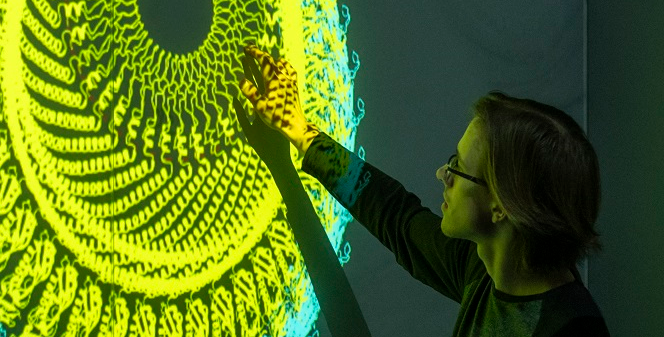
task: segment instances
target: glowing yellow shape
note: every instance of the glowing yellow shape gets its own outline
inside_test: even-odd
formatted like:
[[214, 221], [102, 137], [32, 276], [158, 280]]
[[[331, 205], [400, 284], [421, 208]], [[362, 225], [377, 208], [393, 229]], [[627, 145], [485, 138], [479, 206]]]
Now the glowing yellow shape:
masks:
[[[3, 282], [0, 303], [0, 322], [25, 324], [24, 333], [52, 335], [59, 320], [67, 333], [87, 335], [98, 324], [100, 335], [173, 335], [194, 334], [234, 335], [236, 326], [248, 337], [268, 326], [273, 335], [303, 335], [314, 320], [317, 310], [302, 259], [285, 220], [282, 201], [269, 173], [251, 148], [240, 138], [230, 98], [239, 95], [237, 84], [242, 73], [237, 50], [252, 41], [290, 61], [300, 75], [300, 97], [308, 118], [348, 148], [353, 149], [355, 124], [347, 122], [352, 105], [350, 78], [338, 74], [346, 65], [344, 40], [339, 26], [319, 27], [324, 18], [338, 19], [335, 1], [214, 1], [214, 16], [210, 34], [197, 50], [181, 55], [162, 49], [150, 37], [138, 15], [137, 1], [66, 1], [26, 0], [0, 0], [0, 77], [2, 86], [0, 124], [0, 242], [6, 248], [0, 258], [0, 274], [12, 273]], [[300, 174], [335, 248], [341, 245], [340, 223], [352, 221], [317, 181]], [[175, 298], [186, 303], [186, 311], [170, 303], [159, 309], [151, 305], [154, 298]], [[32, 289], [46, 281], [46, 290], [39, 295], [39, 307], [26, 308]], [[75, 281], [80, 267], [96, 276], [94, 280], [80, 285]], [[18, 265], [4, 271], [11, 254], [23, 254]], [[302, 159], [293, 148], [291, 160], [300, 168]], [[124, 293], [141, 293], [145, 299], [126, 299]], [[101, 284], [112, 285], [114, 291], [102, 290]], [[218, 285], [214, 282], [232, 280], [232, 284]], [[61, 318], [64, 309], [72, 315]], [[197, 328], [186, 329], [189, 322]]]

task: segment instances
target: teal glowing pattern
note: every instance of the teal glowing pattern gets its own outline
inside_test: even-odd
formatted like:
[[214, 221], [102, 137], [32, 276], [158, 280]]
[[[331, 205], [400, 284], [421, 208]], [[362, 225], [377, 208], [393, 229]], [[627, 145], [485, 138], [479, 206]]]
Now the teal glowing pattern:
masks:
[[[260, 48], [287, 59], [300, 75], [299, 93], [307, 119], [347, 148], [353, 151], [357, 127], [364, 114], [363, 101], [358, 100], [359, 115], [353, 112], [353, 82], [360, 60], [354, 52], [350, 68], [345, 36], [350, 17], [347, 6], [338, 11], [336, 1], [254, 0], [212, 0], [212, 24], [206, 37], [197, 49], [182, 54], [162, 48], [142, 23], [138, 0], [0, 0], [0, 322], [9, 335], [91, 336], [304, 336], [314, 331], [319, 308], [300, 253], [287, 223], [283, 203], [269, 172], [239, 132], [231, 102], [239, 93], [241, 47], [256, 42]], [[352, 218], [312, 176], [298, 172], [342, 264], [348, 261], [350, 248], [341, 237]], [[292, 147], [292, 162], [300, 169], [302, 159]]]

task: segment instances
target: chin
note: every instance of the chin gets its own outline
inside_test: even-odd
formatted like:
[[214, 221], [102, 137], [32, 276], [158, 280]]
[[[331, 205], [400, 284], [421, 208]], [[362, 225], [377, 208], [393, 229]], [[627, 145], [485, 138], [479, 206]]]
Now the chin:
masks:
[[444, 223], [444, 217], [442, 222], [441, 220], [441, 225], [440, 227], [443, 234], [448, 237], [452, 237], [448, 232], [447, 227]]

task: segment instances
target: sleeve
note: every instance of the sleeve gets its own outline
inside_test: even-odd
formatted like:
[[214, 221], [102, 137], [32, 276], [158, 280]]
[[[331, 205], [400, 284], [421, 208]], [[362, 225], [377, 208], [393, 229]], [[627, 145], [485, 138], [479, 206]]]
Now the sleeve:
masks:
[[441, 232], [440, 225], [442, 218], [421, 205], [421, 200], [415, 195], [407, 191], [402, 184], [363, 160], [333, 140], [322, 131], [312, 142], [303, 159], [302, 171], [316, 178], [351, 215], [377, 238], [382, 244], [394, 253], [397, 262], [415, 278], [456, 302], [461, 303], [465, 269], [470, 249], [470, 241], [448, 238]]

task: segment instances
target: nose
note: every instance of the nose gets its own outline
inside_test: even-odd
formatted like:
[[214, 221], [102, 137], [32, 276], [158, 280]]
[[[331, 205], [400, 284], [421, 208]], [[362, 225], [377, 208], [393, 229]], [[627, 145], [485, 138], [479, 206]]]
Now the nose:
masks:
[[445, 176], [445, 166], [441, 166], [436, 172], [436, 176], [438, 180], [444, 183], [446, 183], [444, 178]]

